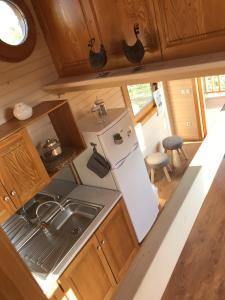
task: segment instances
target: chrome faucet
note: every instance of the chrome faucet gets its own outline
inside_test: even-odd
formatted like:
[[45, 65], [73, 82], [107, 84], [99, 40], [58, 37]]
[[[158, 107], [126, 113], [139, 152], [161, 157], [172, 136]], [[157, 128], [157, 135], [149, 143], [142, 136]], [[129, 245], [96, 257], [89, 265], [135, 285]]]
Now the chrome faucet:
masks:
[[45, 205], [50, 203], [58, 205], [61, 211], [64, 211], [65, 209], [60, 203], [55, 200], [50, 200], [39, 204], [36, 209], [36, 215], [38, 219], [40, 222], [40, 224], [45, 226], [46, 224], [47, 226], [46, 222], [42, 222], [41, 219], [41, 218], [38, 213], [39, 213], [40, 208]]

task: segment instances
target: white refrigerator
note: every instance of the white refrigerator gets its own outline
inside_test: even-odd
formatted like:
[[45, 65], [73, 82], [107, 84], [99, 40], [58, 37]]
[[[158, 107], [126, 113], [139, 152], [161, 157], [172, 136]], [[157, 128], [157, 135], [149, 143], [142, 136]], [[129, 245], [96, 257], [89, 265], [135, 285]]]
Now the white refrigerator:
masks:
[[[150, 181], [132, 122], [128, 112], [124, 109], [112, 109], [108, 111], [108, 115], [104, 123], [98, 123], [92, 114], [86, 115], [78, 124], [86, 142], [88, 149], [77, 158], [74, 162], [75, 166], [83, 184], [114, 189], [118, 189], [122, 192], [125, 203], [139, 242], [141, 242], [148, 232], [156, 219], [158, 212], [158, 197]], [[97, 151], [105, 157], [111, 163], [111, 170], [107, 176], [102, 179], [86, 167], [87, 162], [92, 153], [91, 142], [97, 144]], [[114, 137], [115, 134], [119, 134], [122, 138], [122, 144], [115, 144]]]

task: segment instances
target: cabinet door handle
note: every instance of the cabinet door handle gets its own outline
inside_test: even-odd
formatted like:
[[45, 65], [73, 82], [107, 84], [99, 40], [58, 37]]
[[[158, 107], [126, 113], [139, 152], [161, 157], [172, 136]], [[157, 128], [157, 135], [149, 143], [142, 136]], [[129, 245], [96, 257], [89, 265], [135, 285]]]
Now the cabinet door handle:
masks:
[[97, 247], [98, 252], [100, 249], [101, 251], [101, 246], [99, 244]]
[[105, 240], [102, 240], [101, 243], [101, 245], [104, 245], [105, 244]]
[[9, 196], [5, 196], [4, 199], [5, 203], [6, 202], [10, 201], [10, 197]]
[[15, 196], [16, 195], [16, 191], [12, 191], [11, 194], [11, 196]]

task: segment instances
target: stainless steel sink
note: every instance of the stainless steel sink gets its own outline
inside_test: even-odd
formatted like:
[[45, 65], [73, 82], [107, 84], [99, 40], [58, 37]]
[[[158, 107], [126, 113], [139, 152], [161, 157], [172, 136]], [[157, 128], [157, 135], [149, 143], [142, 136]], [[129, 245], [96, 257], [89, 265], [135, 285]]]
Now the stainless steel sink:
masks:
[[18, 251], [31, 271], [42, 277], [46, 277], [50, 273], [54, 271], [57, 266], [88, 227], [104, 206], [87, 203], [74, 199], [69, 199], [64, 203], [65, 210], [59, 212], [51, 219], [50, 219], [45, 228], [39, 228], [34, 234]]

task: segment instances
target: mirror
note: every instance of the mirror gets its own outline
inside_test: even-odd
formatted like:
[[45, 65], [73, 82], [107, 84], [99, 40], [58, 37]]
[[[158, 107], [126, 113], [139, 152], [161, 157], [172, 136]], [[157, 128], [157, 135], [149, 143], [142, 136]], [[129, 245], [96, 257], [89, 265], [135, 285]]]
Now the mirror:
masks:
[[32, 15], [30, 11], [23, 0], [0, 0], [0, 59], [5, 60], [11, 62], [15, 62], [20, 61], [24, 59], [29, 56], [32, 52], [35, 44], [36, 38], [36, 34], [34, 21]]
[[0, 0], [0, 40], [10, 45], [19, 45], [23, 43], [26, 39], [27, 37], [28, 27], [25, 16], [18, 6], [8, 1], [6, 1]]

